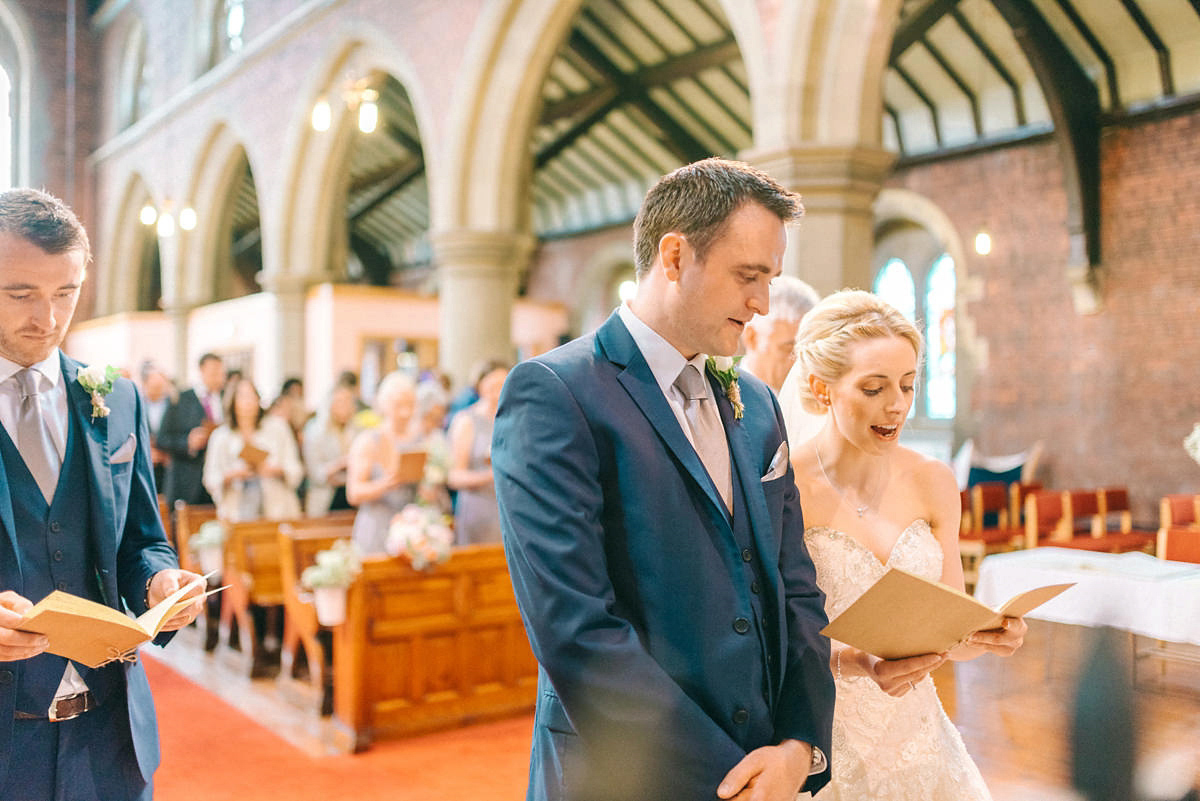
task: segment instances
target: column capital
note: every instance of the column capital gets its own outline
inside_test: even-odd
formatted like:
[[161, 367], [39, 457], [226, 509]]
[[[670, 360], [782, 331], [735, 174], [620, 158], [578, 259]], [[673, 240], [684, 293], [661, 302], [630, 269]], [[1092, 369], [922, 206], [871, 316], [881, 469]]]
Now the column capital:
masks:
[[741, 155], [743, 159], [766, 172], [788, 189], [799, 192], [807, 209], [844, 209], [867, 213], [896, 160], [895, 152], [880, 148], [857, 145], [848, 146], [812, 144], [767, 151], [748, 151]]
[[261, 279], [262, 290], [281, 296], [292, 295], [301, 295], [306, 292], [309, 286], [313, 282], [310, 276], [287, 273], [265, 273]]
[[436, 262], [440, 269], [471, 272], [493, 272], [499, 269], [518, 272], [526, 267], [536, 245], [536, 237], [526, 232], [462, 229], [443, 230], [431, 233], [430, 240]]

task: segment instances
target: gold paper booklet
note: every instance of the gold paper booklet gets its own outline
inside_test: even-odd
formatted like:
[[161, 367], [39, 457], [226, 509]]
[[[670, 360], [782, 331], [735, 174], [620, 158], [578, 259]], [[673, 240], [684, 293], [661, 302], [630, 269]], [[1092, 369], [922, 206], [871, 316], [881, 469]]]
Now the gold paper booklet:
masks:
[[1021, 617], [1075, 584], [1058, 584], [1035, 588], [1019, 594], [994, 610], [961, 591], [896, 568], [890, 568], [886, 574], [822, 630], [821, 634], [884, 659], [896, 659], [946, 651], [975, 632], [999, 627], [1006, 616]]
[[[181, 599], [188, 591], [203, 583], [198, 579], [181, 587], [137, 618], [133, 618], [113, 608], [61, 591], [53, 592], [31, 608], [17, 629], [43, 634], [49, 638], [47, 652], [70, 659], [92, 668], [99, 667], [111, 661], [127, 659], [129, 654], [140, 645], [153, 639], [174, 615], [198, 598]], [[202, 597], [221, 591], [222, 587], [205, 593]]]

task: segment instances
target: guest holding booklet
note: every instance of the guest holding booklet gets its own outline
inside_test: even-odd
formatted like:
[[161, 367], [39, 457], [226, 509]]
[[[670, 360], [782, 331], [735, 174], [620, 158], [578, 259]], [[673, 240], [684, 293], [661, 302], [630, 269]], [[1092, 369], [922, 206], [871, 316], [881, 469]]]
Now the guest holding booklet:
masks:
[[[798, 333], [794, 382], [805, 411], [826, 416], [824, 425], [811, 440], [793, 443], [792, 459], [800, 497], [804, 499], [805, 541], [817, 569], [817, 582], [826, 595], [826, 613], [832, 621], [893, 567], [963, 590], [964, 585], [958, 548], [960, 501], [955, 478], [947, 466], [899, 445], [898, 440], [912, 404], [923, 347], [921, 334], [903, 315], [870, 292], [844, 291], [829, 296], [805, 316]], [[958, 733], [941, 708], [930, 673], [948, 660], [968, 660], [989, 652], [1007, 656], [1021, 646], [1027, 626], [1021, 618], [1005, 617], [1000, 628], [977, 632], [947, 651], [886, 660], [833, 640], [831, 658], [836, 687], [831, 783], [814, 797], [822, 801], [842, 799], [885, 799], [892, 801], [977, 801], [991, 797]]]
[[[87, 234], [71, 210], [60, 201], [38, 190], [10, 189], [0, 195], [0, 531], [0, 798], [27, 801], [128, 801], [151, 798], [151, 781], [159, 756], [153, 701], [141, 663], [121, 660], [93, 669], [47, 652], [46, 636], [19, 630], [26, 612], [56, 588], [115, 609], [140, 614], [198, 576], [180, 570], [157, 513], [146, 412], [134, 384], [102, 366], [85, 367], [58, 350], [77, 305], [90, 253]], [[159, 631], [173, 631], [191, 622], [203, 607], [198, 599], [174, 615]], [[170, 635], [159, 635], [154, 642], [164, 645]], [[199, 596], [203, 582], [190, 591]]]
[[204, 483], [215, 502], [218, 516], [224, 520], [236, 522], [260, 519], [284, 519], [301, 517], [301, 509], [297, 489], [305, 473], [294, 435], [287, 421], [280, 417], [266, 414], [259, 393], [249, 378], [240, 378], [233, 389], [225, 413], [226, 422], [213, 432], [205, 457]]

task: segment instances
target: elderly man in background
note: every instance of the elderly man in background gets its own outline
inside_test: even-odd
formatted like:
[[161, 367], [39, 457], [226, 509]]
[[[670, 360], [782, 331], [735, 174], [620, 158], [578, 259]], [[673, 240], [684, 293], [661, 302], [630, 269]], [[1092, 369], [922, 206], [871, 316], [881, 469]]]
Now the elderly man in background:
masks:
[[740, 369], [758, 377], [778, 394], [795, 359], [794, 346], [799, 325], [805, 314], [819, 302], [819, 295], [810, 285], [797, 278], [782, 275], [775, 278], [770, 286], [769, 309], [767, 315], [755, 315], [747, 325], [742, 337], [745, 354], [739, 365]]

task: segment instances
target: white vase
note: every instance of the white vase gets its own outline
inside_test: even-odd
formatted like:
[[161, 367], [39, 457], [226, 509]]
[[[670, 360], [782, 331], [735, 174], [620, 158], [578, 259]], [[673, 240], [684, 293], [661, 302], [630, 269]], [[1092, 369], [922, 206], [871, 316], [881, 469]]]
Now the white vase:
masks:
[[219, 579], [219, 572], [223, 566], [223, 550], [220, 545], [198, 548], [196, 552], [201, 572], [206, 575], [217, 571], [215, 577]]
[[336, 626], [341, 624], [345, 621], [346, 613], [346, 589], [341, 587], [318, 587], [313, 589], [314, 604], [318, 622], [324, 626]]

